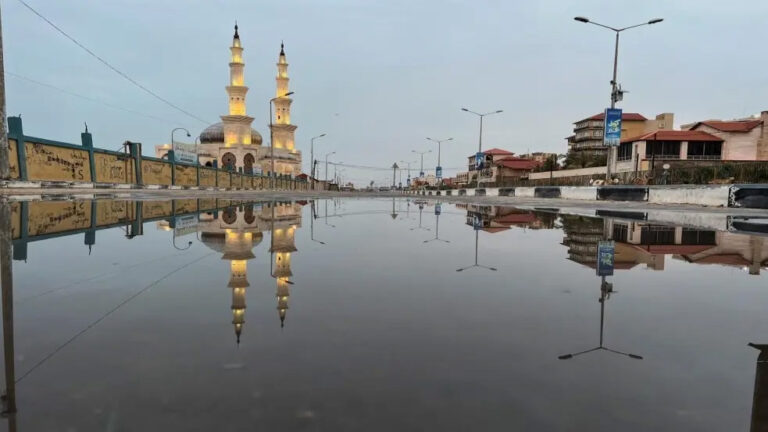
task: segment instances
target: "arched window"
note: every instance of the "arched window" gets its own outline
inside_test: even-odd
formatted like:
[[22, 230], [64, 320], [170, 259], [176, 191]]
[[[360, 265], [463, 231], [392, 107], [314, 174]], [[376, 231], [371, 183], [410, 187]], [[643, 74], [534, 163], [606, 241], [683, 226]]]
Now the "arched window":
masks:
[[222, 157], [222, 168], [227, 169], [225, 170], [233, 171], [235, 170], [236, 162], [236, 158], [233, 153], [227, 152]]
[[243, 162], [244, 166], [243, 170], [245, 174], [253, 175], [253, 165], [255, 161], [254, 157], [251, 153], [247, 153], [245, 156]]

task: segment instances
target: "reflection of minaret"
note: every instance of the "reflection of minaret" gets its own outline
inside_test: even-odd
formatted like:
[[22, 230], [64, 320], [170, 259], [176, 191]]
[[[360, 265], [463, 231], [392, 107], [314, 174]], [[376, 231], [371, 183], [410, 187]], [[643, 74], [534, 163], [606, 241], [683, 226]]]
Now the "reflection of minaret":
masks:
[[287, 314], [290, 291], [289, 285], [292, 285], [291, 254], [297, 251], [294, 238], [296, 228], [295, 219], [301, 216], [297, 212], [297, 205], [292, 203], [280, 206], [279, 214], [275, 211], [279, 205], [272, 203], [271, 243], [270, 251], [273, 255], [273, 266], [272, 275], [276, 280], [276, 290], [277, 308], [282, 329]]
[[225, 209], [217, 216], [206, 214], [200, 214], [202, 232], [201, 239], [208, 247], [222, 254], [222, 259], [230, 261], [230, 277], [227, 285], [232, 291], [232, 300], [231, 304], [232, 320], [237, 343], [239, 344], [245, 321], [246, 297], [246, 290], [249, 285], [247, 278], [247, 261], [255, 258], [252, 249], [262, 241], [262, 235], [255, 221], [252, 204], [246, 204], [244, 208], [229, 207]]
[[768, 345], [762, 344], [761, 345], [750, 343], [748, 345], [760, 351], [757, 361], [755, 376], [752, 411], [750, 432], [761, 432], [768, 431]]

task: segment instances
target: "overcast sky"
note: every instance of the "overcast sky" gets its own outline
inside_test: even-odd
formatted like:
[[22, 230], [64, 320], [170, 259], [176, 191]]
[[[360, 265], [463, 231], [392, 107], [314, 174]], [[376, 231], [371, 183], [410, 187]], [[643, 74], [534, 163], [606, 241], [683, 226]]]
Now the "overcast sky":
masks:
[[[156, 93], [213, 124], [227, 110], [228, 53], [234, 21], [238, 21], [245, 53], [248, 112], [267, 143], [268, 101], [274, 94], [277, 56], [281, 39], [285, 42], [294, 99], [292, 121], [298, 125], [295, 143], [309, 161], [309, 138], [326, 132], [328, 136], [316, 142], [316, 156], [336, 150], [336, 161], [386, 167], [396, 161], [417, 159], [412, 149], [435, 149], [425, 157], [425, 167], [435, 167], [437, 146], [424, 138], [455, 138], [443, 148], [442, 165], [447, 168], [465, 166], [467, 156], [477, 151], [478, 119], [459, 110], [463, 106], [481, 112], [503, 109], [504, 113], [485, 119], [484, 148], [499, 147], [518, 153], [533, 151], [566, 152], [565, 139], [575, 121], [603, 110], [609, 101], [614, 34], [607, 30], [572, 20], [578, 14], [612, 26], [627, 26], [661, 16], [665, 22], [628, 31], [621, 38], [618, 81], [629, 91], [620, 107], [652, 117], [661, 112], [674, 112], [676, 125], [696, 120], [747, 116], [768, 108], [768, 60], [763, 53], [768, 34], [768, 2], [761, 0], [532, 1], [448, 0], [295, 0], [275, 1], [231, 0], [26, 0], [29, 4], [102, 57]], [[129, 110], [146, 113], [149, 118], [68, 95], [7, 75], [8, 114], [22, 114], [26, 134], [77, 143], [86, 120], [98, 147], [115, 148], [127, 139], [144, 143], [146, 148], [169, 141], [172, 127], [185, 126], [196, 136], [206, 126], [145, 94], [66, 39], [15, 0], [1, 0], [6, 71]], [[388, 174], [347, 169], [347, 176], [359, 182], [386, 179]]]

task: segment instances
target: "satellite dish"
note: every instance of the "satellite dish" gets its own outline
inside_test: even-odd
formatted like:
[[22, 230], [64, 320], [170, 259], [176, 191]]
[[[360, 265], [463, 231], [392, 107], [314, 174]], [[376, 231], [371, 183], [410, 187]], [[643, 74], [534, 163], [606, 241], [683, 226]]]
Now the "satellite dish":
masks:
[[671, 167], [670, 166], [669, 164], [663, 164], [663, 169], [667, 170]]

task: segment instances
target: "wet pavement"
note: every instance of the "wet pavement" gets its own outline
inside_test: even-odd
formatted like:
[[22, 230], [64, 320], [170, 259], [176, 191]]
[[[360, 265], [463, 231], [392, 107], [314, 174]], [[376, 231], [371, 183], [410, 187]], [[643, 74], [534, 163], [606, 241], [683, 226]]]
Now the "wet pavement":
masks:
[[10, 202], [13, 256], [13, 316], [4, 313], [4, 324], [14, 323], [14, 333], [4, 337], [4, 348], [15, 351], [14, 390], [4, 402], [15, 401], [17, 413], [7, 415], [0, 429], [24, 431], [157, 430], [366, 430], [370, 431], [477, 430], [709, 431], [768, 430], [768, 374], [759, 358], [768, 358], [768, 300], [766, 219], [759, 212], [713, 218], [684, 211], [660, 216], [643, 207], [606, 210], [533, 204], [525, 208], [407, 198], [296, 200], [285, 195], [278, 200], [191, 198], [168, 201], [103, 200]]

